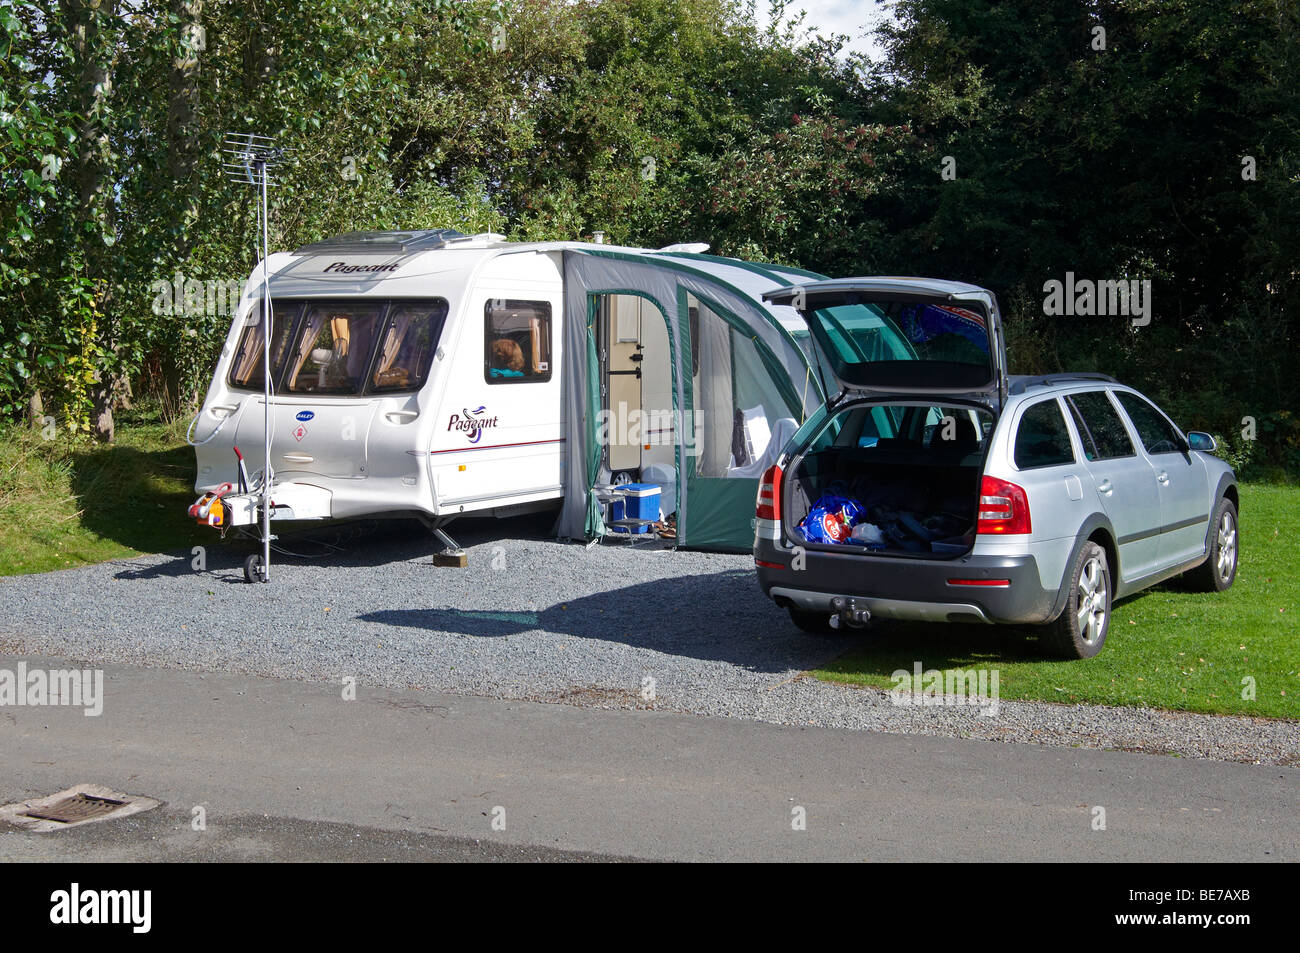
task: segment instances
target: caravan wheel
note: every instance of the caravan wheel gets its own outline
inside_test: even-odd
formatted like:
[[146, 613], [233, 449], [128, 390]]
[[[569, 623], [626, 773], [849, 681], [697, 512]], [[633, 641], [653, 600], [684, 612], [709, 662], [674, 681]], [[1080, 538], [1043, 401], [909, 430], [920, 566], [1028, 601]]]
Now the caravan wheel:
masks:
[[263, 569], [262, 555], [258, 554], [252, 554], [245, 559], [243, 568], [246, 583], [267, 582]]

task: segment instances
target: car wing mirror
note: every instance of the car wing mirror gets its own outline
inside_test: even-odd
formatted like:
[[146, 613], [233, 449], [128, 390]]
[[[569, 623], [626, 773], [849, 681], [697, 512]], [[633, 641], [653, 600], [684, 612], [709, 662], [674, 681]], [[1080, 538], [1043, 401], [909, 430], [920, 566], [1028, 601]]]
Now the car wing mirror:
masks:
[[1187, 434], [1187, 439], [1190, 450], [1206, 452], [1211, 452], [1215, 451], [1217, 447], [1217, 443], [1213, 436], [1207, 433], [1194, 431]]

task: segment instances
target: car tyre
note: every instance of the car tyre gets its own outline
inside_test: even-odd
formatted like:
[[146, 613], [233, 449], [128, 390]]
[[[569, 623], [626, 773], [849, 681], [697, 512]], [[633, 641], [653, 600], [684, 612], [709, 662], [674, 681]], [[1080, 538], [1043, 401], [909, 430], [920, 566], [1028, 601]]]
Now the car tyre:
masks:
[[1070, 591], [1065, 608], [1056, 621], [1045, 626], [1040, 639], [1054, 656], [1069, 659], [1087, 659], [1095, 656], [1101, 651], [1108, 633], [1111, 615], [1112, 587], [1106, 552], [1099, 545], [1090, 541], [1081, 546], [1067, 577]]
[[806, 633], [821, 636], [828, 636], [838, 634], [843, 630], [832, 627], [831, 622], [831, 614], [797, 609], [792, 607], [788, 610], [791, 619], [795, 626]]
[[1213, 592], [1224, 591], [1232, 585], [1236, 575], [1239, 555], [1239, 538], [1236, 506], [1225, 496], [1219, 500], [1212, 514], [1207, 557], [1204, 563], [1185, 574], [1185, 578], [1192, 588], [1200, 591]]

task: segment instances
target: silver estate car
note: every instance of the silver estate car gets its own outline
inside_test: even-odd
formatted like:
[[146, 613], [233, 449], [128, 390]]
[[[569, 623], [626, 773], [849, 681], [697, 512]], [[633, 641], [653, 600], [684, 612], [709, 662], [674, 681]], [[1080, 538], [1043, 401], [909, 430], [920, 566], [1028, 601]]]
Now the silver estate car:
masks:
[[794, 305], [808, 322], [829, 398], [822, 410], [806, 421], [759, 483], [754, 554], [760, 586], [805, 631], [826, 633], [876, 618], [1042, 625], [1042, 643], [1059, 657], [1087, 659], [1099, 653], [1108, 635], [1112, 601], [1183, 573], [1200, 588], [1221, 591], [1233, 584], [1238, 561], [1238, 487], [1231, 467], [1213, 455], [1214, 439], [1205, 433], [1184, 433], [1145, 396], [1100, 374], [1009, 377], [995, 295], [973, 285], [922, 278], [856, 278], [820, 281], [767, 294], [769, 301]]

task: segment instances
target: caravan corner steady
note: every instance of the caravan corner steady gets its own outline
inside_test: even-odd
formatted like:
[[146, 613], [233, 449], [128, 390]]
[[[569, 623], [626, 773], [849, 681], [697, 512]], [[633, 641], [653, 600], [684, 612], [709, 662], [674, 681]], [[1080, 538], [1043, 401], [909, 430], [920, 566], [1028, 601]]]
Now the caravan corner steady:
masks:
[[607, 530], [593, 487], [638, 480], [661, 485], [664, 513], [678, 512], [678, 545], [744, 551], [752, 541], [751, 510], [758, 478], [801, 422], [824, 401], [824, 387], [806, 328], [790, 306], [764, 304], [762, 293], [819, 277], [808, 272], [700, 254], [696, 245], [653, 250], [574, 242], [512, 243], [495, 234], [468, 236], [449, 230], [349, 233], [270, 257], [253, 271], [193, 429], [201, 497], [191, 514], [220, 529], [253, 525], [260, 517], [260, 495], [252, 491], [266, 472], [262, 286], [271, 296], [271, 519], [314, 520], [384, 515], [420, 517], [453, 549], [442, 527], [464, 513], [508, 515], [558, 506], [559, 536], [596, 539]]

